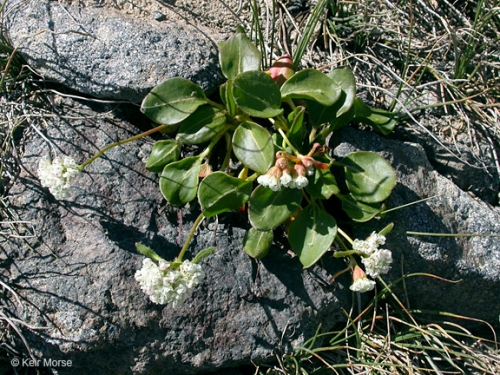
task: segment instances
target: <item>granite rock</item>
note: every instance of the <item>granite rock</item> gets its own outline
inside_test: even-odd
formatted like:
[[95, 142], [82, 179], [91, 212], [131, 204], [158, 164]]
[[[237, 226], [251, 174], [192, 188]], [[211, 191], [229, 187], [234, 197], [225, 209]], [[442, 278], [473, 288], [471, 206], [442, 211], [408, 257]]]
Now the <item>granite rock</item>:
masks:
[[10, 40], [33, 70], [49, 81], [55, 81], [81, 93], [100, 98], [123, 100], [140, 103], [146, 94], [155, 86], [168, 78], [178, 76], [192, 80], [208, 92], [214, 91], [222, 78], [218, 64], [217, 42], [222, 40], [221, 36], [181, 22], [158, 22], [154, 20], [136, 19], [108, 8], [82, 8], [65, 5], [53, 1], [45, 0], [27, 2], [15, 0], [8, 2], [6, 26]]

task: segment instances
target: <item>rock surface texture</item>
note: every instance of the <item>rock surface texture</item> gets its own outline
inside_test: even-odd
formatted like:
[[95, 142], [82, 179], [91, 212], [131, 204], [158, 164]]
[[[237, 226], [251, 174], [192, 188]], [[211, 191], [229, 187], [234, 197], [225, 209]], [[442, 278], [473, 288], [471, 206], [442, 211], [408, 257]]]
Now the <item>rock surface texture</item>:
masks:
[[100, 98], [111, 98], [140, 103], [146, 94], [155, 86], [170, 77], [179, 76], [193, 80], [206, 90], [210, 91], [217, 87], [220, 77], [216, 41], [222, 38], [214, 32], [207, 35], [206, 31], [179, 21], [173, 23], [133, 18], [107, 8], [81, 8], [70, 6], [47, 0], [27, 2], [17, 0], [9, 2], [7, 25], [9, 38], [31, 67], [44, 78], [61, 83], [79, 92]]

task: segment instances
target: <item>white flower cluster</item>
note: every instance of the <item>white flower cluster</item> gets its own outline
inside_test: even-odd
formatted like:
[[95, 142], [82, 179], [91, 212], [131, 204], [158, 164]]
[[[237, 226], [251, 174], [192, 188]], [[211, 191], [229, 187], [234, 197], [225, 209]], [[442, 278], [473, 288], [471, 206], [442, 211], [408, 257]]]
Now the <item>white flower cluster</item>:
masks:
[[302, 163], [296, 163], [292, 171], [291, 171], [287, 161], [283, 158], [278, 158], [275, 165], [265, 174], [258, 177], [257, 180], [259, 184], [268, 187], [274, 191], [279, 191], [283, 187], [301, 189], [307, 186], [309, 182], [306, 175], [314, 174], [314, 169], [312, 168], [306, 169]]
[[361, 261], [365, 267], [366, 274], [358, 267], [357, 274], [353, 274], [353, 279], [354, 281], [350, 288], [353, 291], [365, 292], [373, 289], [375, 285], [375, 281], [369, 279], [366, 275], [375, 278], [382, 274], [386, 274], [390, 269], [392, 262], [392, 251], [385, 249], [379, 249], [379, 246], [385, 244], [385, 236], [373, 232], [366, 240], [362, 240], [356, 239], [353, 243], [352, 248], [362, 257]]
[[352, 245], [352, 249], [361, 254], [367, 255], [371, 255], [373, 252], [377, 250], [379, 245], [385, 245], [385, 236], [379, 234], [375, 232], [371, 232], [373, 233], [365, 240], [355, 239]]
[[390, 250], [384, 249], [377, 249], [368, 257], [362, 258], [361, 260], [365, 267], [366, 273], [373, 278], [377, 277], [381, 274], [386, 274], [390, 269], [392, 262], [392, 254]]
[[79, 172], [78, 165], [73, 158], [67, 156], [61, 157], [63, 158], [57, 157], [52, 162], [48, 156], [39, 161], [38, 175], [42, 186], [47, 187], [56, 199], [62, 199], [68, 197], [71, 186], [71, 182]]
[[141, 269], [136, 272], [135, 278], [140, 284], [141, 288], [149, 297], [151, 301], [157, 304], [169, 304], [175, 308], [182, 304], [190, 295], [195, 286], [199, 284], [204, 275], [201, 266], [186, 260], [177, 268], [171, 268], [171, 264], [161, 260], [158, 265], [149, 258], [145, 258]]

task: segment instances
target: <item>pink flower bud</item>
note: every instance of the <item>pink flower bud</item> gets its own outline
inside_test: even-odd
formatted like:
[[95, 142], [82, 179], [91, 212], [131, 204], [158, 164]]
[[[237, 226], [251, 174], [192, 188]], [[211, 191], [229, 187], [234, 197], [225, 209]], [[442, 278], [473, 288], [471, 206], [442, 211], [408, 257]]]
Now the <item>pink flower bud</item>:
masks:
[[286, 170], [284, 169], [288, 168], [288, 164], [285, 158], [281, 157], [276, 160], [275, 166], [281, 169], [282, 170]]
[[303, 156], [305, 157], [301, 157], [301, 161], [304, 166], [307, 169], [305, 170], [310, 170], [314, 165], [314, 160], [312, 157], [308, 156]]
[[357, 292], [365, 292], [373, 290], [375, 286], [375, 282], [367, 277], [365, 272], [358, 266], [356, 265], [353, 271], [353, 283], [350, 287], [350, 290]]
[[294, 169], [294, 171], [297, 176], [302, 176], [302, 177], [306, 176], [306, 170], [302, 164], [295, 164]]
[[354, 268], [352, 275], [353, 279], [353, 281], [355, 281], [359, 279], [363, 279], [368, 277], [367, 276], [363, 269], [360, 267], [356, 265]]
[[271, 77], [280, 87], [287, 80], [295, 73], [294, 69], [294, 65], [290, 55], [286, 54], [279, 58], [271, 67], [269, 71]]

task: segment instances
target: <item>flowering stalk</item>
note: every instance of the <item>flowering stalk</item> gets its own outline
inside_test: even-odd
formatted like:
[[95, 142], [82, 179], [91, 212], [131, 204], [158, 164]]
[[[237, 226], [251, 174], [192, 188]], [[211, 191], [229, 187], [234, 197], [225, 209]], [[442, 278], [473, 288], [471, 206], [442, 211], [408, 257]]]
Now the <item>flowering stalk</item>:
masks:
[[203, 213], [201, 213], [197, 218], [193, 224], [193, 225], [183, 246], [177, 258], [176, 257], [176, 261], [181, 262], [197, 229], [204, 217]]
[[81, 172], [86, 166], [90, 164], [101, 156], [107, 151], [112, 148], [129, 143], [149, 135], [167, 128], [165, 125], [161, 125], [150, 130], [124, 140], [120, 140], [106, 146], [93, 156], [78, 167]]
[[286, 143], [292, 150], [296, 155], [298, 155], [300, 154], [298, 150], [293, 146], [286, 136], [282, 129], [278, 128], [277, 129], [278, 131], [283, 138], [283, 139]]

